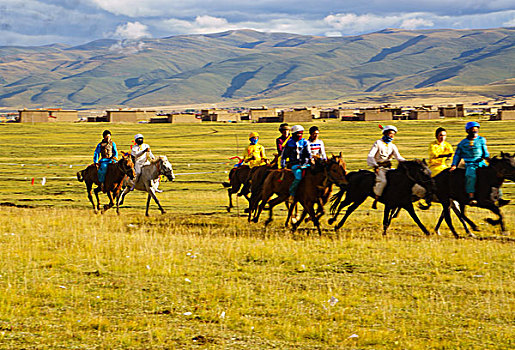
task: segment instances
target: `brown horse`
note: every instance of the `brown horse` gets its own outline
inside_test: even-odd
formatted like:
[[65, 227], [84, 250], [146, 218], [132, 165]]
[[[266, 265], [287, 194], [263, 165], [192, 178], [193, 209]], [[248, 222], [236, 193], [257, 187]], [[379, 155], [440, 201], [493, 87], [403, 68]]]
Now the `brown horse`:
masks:
[[[229, 182], [223, 182], [222, 185], [226, 188], [228, 188], [229, 205], [227, 208], [228, 213], [234, 207], [232, 201], [232, 194], [236, 194], [245, 183], [250, 173], [250, 168], [246, 165], [241, 165], [241, 166], [231, 169], [229, 176]], [[248, 196], [244, 195], [247, 200], [249, 200]]]
[[[319, 218], [323, 213], [323, 206], [329, 197], [331, 184], [343, 185], [347, 183], [345, 178], [346, 166], [340, 154], [339, 156], [333, 156], [330, 160], [326, 161], [318, 159], [313, 161], [312, 167], [306, 170], [306, 173], [299, 185], [295, 198], [295, 202], [299, 202], [303, 205], [304, 209], [301, 220], [298, 221], [294, 229], [298, 226], [308, 212], [315, 225], [321, 234], [319, 226]], [[289, 189], [294, 179], [292, 171], [288, 169], [272, 170], [265, 180], [262, 191], [261, 202], [254, 216], [253, 221], [258, 222], [260, 214], [267, 202], [269, 206], [269, 217], [265, 223], [267, 226], [273, 219], [273, 207], [285, 201], [289, 196]], [[295, 204], [289, 207], [289, 214], [285, 223], [287, 227]], [[318, 204], [319, 215], [315, 214], [314, 209], [314, 204]], [[275, 198], [268, 202], [273, 194], [277, 194], [277, 198]]]
[[[109, 164], [106, 174], [104, 185], [104, 193], [106, 193], [110, 201], [110, 203], [104, 206], [102, 213], [114, 206], [114, 199], [118, 199], [121, 192], [123, 179], [127, 176], [132, 179], [135, 177], [134, 165], [130, 155], [124, 154], [120, 160], [113, 164]], [[101, 184], [98, 180], [98, 168], [97, 164], [91, 164], [85, 169], [77, 172], [77, 179], [81, 182], [85, 182], [89, 199], [96, 214], [100, 209], [100, 204], [98, 194], [101, 190]], [[97, 205], [94, 204], [91, 191], [94, 183], [98, 186], [93, 190], [97, 201]]]
[[[321, 234], [319, 219], [324, 213], [323, 207], [327, 202], [330, 196], [333, 184], [340, 186], [348, 184], [346, 177], [346, 164], [340, 154], [339, 156], [334, 156], [326, 161], [316, 159], [311, 176], [306, 176], [303, 182], [299, 183], [299, 188], [294, 198], [294, 203], [290, 206], [286, 223], [287, 223], [291, 217], [294, 206], [298, 201], [303, 207], [303, 211], [299, 220], [292, 224], [292, 232], [295, 232], [298, 227], [308, 213], [320, 236]], [[316, 213], [314, 207], [317, 203], [318, 209]]]

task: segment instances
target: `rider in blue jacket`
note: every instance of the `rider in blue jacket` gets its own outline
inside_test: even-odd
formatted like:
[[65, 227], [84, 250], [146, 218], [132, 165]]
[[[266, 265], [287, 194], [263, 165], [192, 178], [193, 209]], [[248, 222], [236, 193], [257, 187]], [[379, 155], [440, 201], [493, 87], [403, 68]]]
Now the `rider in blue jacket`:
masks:
[[111, 139], [111, 133], [108, 129], [103, 132], [103, 137], [102, 141], [98, 144], [95, 150], [93, 160], [95, 164], [98, 164], [98, 179], [101, 184], [102, 191], [104, 191], [104, 185], [105, 177], [107, 172], [108, 164], [113, 163], [117, 160], [118, 154], [117, 148], [115, 143]]
[[477, 205], [477, 201], [474, 198], [476, 179], [476, 171], [478, 168], [487, 166], [484, 160], [489, 158], [489, 154], [486, 143], [486, 139], [479, 135], [479, 123], [475, 122], [468, 122], [465, 127], [468, 136], [460, 142], [457, 147], [453, 159], [450, 171], [454, 171], [459, 164], [459, 162], [463, 159], [465, 163], [465, 188], [470, 198], [469, 205]]
[[298, 186], [302, 178], [302, 170], [309, 166], [309, 162], [311, 155], [308, 142], [303, 137], [304, 128], [300, 125], [294, 125], [291, 129], [292, 136], [285, 145], [281, 157], [281, 166], [292, 170], [295, 178], [289, 189], [290, 196], [289, 201], [292, 203]]

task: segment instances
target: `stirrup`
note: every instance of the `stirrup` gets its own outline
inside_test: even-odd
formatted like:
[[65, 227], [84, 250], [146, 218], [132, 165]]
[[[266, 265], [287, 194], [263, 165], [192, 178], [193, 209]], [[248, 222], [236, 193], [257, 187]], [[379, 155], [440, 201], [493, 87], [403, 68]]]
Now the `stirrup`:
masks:
[[378, 200], [376, 199], [374, 199], [374, 201], [372, 205], [372, 209], [377, 209], [377, 204]]
[[468, 205], [471, 206], [477, 206], [478, 204], [477, 200], [473, 198], [469, 200]]

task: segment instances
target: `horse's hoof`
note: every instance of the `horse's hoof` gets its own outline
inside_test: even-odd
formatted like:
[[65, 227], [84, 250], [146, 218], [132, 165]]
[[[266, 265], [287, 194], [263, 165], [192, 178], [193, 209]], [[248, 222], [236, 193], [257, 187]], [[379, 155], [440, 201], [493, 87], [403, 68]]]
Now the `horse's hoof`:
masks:
[[163, 210], [162, 209], [161, 214], [166, 214], [166, 212], [167, 211]]
[[331, 225], [335, 222], [335, 219], [334, 218], [330, 218], [329, 220], [328, 218], [328, 224]]
[[231, 211], [231, 207], [226, 207], [227, 212], [230, 212]]
[[435, 230], [435, 232], [434, 233], [439, 236], [441, 236], [441, 234], [439, 230]]
[[476, 238], [478, 237], [474, 234], [470, 232], [469, 235], [470, 238]]
[[296, 224], [298, 220], [296, 219], [298, 218], [291, 218], [291, 220], [292, 224]]

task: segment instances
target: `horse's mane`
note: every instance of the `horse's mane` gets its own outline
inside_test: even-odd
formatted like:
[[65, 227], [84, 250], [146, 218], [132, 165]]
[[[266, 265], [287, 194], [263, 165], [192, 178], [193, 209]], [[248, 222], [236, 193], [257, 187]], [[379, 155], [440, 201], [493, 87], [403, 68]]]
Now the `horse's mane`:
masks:
[[165, 160], [166, 158], [166, 156], [161, 156], [163, 155], [159, 156], [153, 159], [149, 160], [150, 164], [153, 165], [157, 163], [162, 160]]

